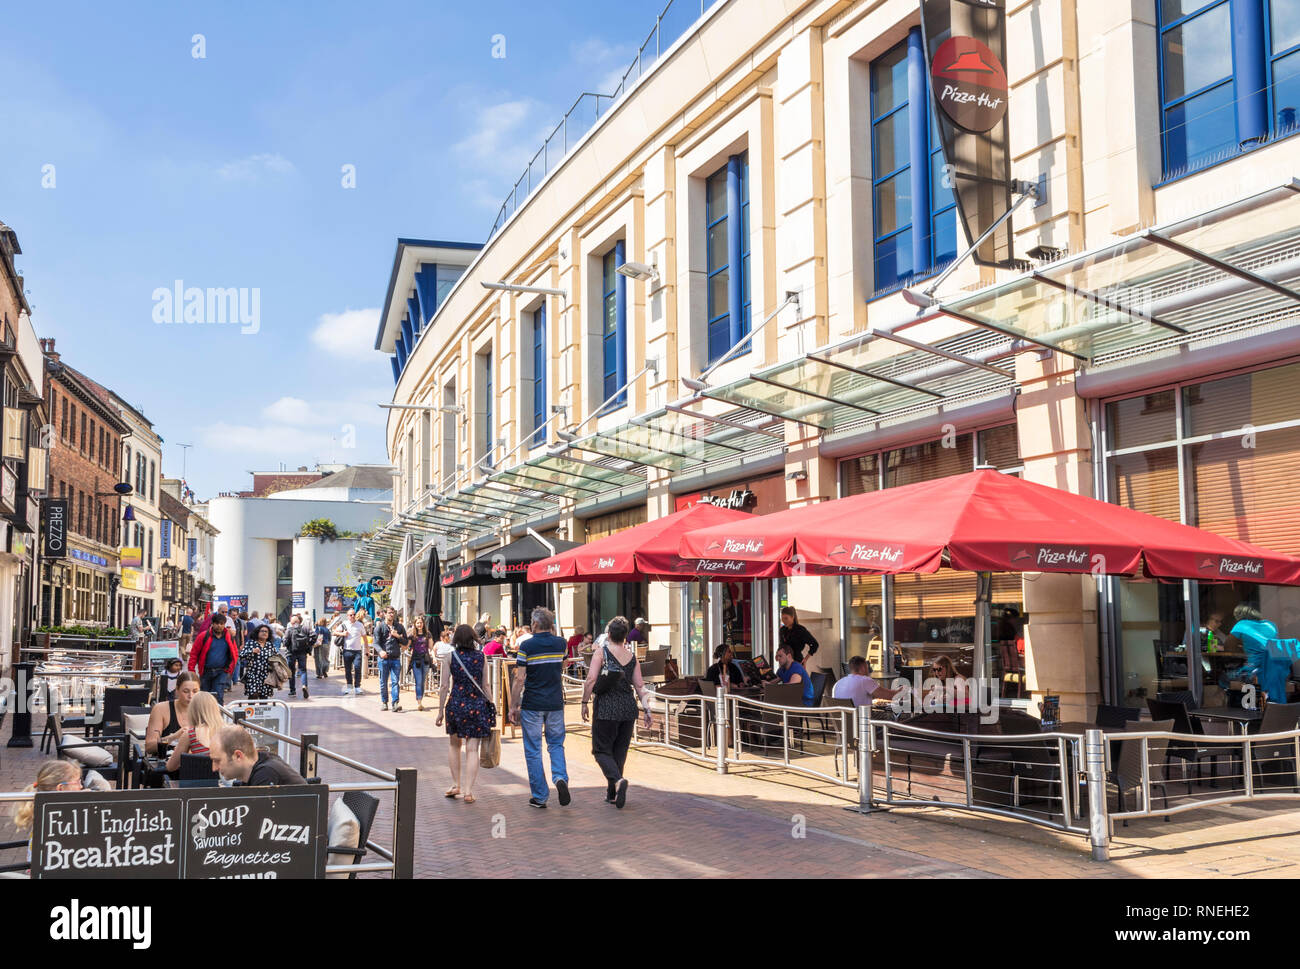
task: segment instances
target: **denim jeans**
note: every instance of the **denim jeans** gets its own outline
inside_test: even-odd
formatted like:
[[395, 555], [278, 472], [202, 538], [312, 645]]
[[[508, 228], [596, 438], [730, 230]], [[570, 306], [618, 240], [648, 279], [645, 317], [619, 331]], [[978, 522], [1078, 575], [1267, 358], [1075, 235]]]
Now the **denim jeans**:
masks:
[[545, 711], [521, 710], [521, 721], [525, 758], [529, 777], [530, 791], [533, 798], [544, 803], [549, 795], [541, 749], [544, 733], [550, 760], [553, 781], [568, 780], [564, 750], [565, 727], [563, 710]]
[[213, 670], [204, 670], [201, 675], [201, 691], [215, 695], [219, 705], [224, 705], [224, 693], [230, 684], [230, 677], [224, 668]]
[[417, 703], [421, 702], [424, 694], [427, 669], [424, 665], [412, 665], [411, 670], [414, 680], [414, 684]]
[[344, 649], [342, 653], [343, 663], [346, 679], [346, 686], [353, 686], [353, 677], [355, 671], [355, 686], [359, 689], [361, 685], [362, 672], [361, 659], [362, 654], [360, 650], [350, 650]]
[[304, 653], [290, 653], [288, 660], [291, 676], [291, 680], [288, 686], [291, 696], [297, 687], [295, 681], [296, 677], [301, 679], [301, 689], [307, 690], [308, 674], [307, 670], [308, 654]]
[[389, 690], [388, 686], [391, 681], [391, 704], [395, 706], [399, 704], [400, 700], [399, 694], [401, 675], [401, 658], [379, 659], [380, 697], [382, 702], [388, 703]]

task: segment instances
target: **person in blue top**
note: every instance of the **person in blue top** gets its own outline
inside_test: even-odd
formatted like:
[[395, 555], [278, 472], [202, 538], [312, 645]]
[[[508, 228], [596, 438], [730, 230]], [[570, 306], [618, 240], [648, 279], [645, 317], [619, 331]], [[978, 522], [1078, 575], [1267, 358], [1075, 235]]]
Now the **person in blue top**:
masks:
[[1286, 681], [1290, 671], [1289, 664], [1272, 660], [1270, 644], [1277, 644], [1278, 632], [1275, 624], [1263, 618], [1259, 610], [1247, 603], [1241, 603], [1233, 611], [1235, 623], [1229, 634], [1244, 645], [1246, 656], [1245, 672], [1254, 672], [1266, 697], [1274, 702], [1286, 702]]
[[803, 685], [803, 705], [810, 707], [814, 705], [814, 692], [811, 678], [803, 666], [794, 660], [791, 647], [783, 644], [776, 650], [776, 657], [778, 665], [776, 674], [782, 683], [798, 683]]
[[564, 700], [561, 674], [567, 651], [566, 641], [554, 633], [554, 615], [547, 609], [539, 607], [532, 611], [532, 634], [519, 642], [510, 706], [511, 722], [522, 725], [524, 750], [530, 785], [530, 806], [545, 809], [549, 793], [541, 749], [544, 735], [550, 758], [552, 777], [561, 807], [570, 803], [564, 747]]

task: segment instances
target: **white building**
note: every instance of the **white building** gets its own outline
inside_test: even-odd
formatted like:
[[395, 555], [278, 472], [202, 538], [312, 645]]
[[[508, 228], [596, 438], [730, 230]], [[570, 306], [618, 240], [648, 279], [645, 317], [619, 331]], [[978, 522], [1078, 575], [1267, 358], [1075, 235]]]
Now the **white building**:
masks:
[[160, 599], [158, 548], [162, 517], [159, 510], [159, 485], [162, 438], [154, 431], [152, 423], [138, 410], [110, 390], [111, 401], [118, 407], [131, 432], [123, 437], [122, 481], [132, 486], [133, 491], [123, 504], [132, 508], [135, 522], [123, 522], [122, 543], [124, 548], [139, 548], [141, 557], [138, 567], [121, 564], [118, 619], [124, 628], [140, 607], [145, 608], [148, 615], [157, 616]]
[[[248, 596], [248, 610], [263, 613], [271, 610], [283, 620], [296, 610], [319, 615], [324, 609], [325, 587], [354, 585], [360, 578], [350, 571], [348, 563], [362, 535], [384, 524], [391, 510], [391, 479], [389, 467], [360, 465], [327, 476], [309, 486], [264, 497], [219, 497], [208, 501], [207, 518], [219, 531], [214, 543], [213, 576], [216, 596]], [[304, 524], [315, 519], [329, 519], [341, 537], [334, 539], [301, 536]], [[304, 605], [294, 608], [295, 597]]]

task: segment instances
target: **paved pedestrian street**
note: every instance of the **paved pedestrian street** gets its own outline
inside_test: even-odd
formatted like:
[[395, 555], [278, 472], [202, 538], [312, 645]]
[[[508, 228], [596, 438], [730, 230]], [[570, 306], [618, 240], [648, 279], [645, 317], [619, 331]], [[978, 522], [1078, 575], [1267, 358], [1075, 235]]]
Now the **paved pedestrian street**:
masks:
[[[561, 809], [553, 793], [546, 811], [530, 808], [521, 740], [507, 730], [500, 767], [480, 772], [475, 805], [442, 797], [449, 785], [446, 732], [435, 726], [436, 712], [416, 712], [411, 694], [403, 695], [404, 712], [382, 712], [373, 677], [363, 697], [338, 697], [341, 681], [331, 676], [308, 701], [292, 700], [292, 733], [316, 732], [327, 749], [380, 767], [415, 766], [419, 771], [415, 877], [800, 877], [1115, 877], [1300, 876], [1300, 810], [1288, 806], [1214, 809], [1117, 828], [1109, 864], [1092, 863], [1083, 840], [1023, 824], [924, 808], [884, 812], [865, 817], [850, 810], [852, 793], [781, 771], [745, 768], [720, 776], [714, 770], [667, 751], [633, 749], [628, 761], [629, 799], [623, 812], [603, 803], [604, 781], [593, 761], [576, 705], [569, 704], [567, 754], [574, 802]], [[43, 758], [36, 749], [0, 748], [0, 780], [5, 791], [25, 787]], [[391, 840], [392, 796], [384, 792], [371, 838], [384, 846]], [[358, 780], [357, 772], [321, 758], [321, 776], [327, 781]], [[14, 838], [7, 810], [0, 824], [0, 841]]]

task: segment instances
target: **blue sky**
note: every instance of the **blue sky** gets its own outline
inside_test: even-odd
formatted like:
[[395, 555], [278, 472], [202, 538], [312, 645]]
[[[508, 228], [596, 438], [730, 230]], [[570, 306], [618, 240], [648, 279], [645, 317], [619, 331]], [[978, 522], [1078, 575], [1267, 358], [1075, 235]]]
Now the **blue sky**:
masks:
[[[5, 11], [7, 96], [0, 100], [0, 219], [17, 231], [37, 335], [54, 337], [65, 360], [139, 406], [164, 439], [164, 473], [179, 476], [187, 443], [186, 475], [200, 497], [249, 486], [249, 471], [330, 461], [385, 462], [382, 402], [392, 398], [390, 362], [371, 347], [398, 236], [483, 242], [501, 202], [551, 128], [584, 89], [610, 93], [654, 24], [662, 0], [625, 0], [596, 8], [586, 3], [241, 2], [11, 5]], [[178, 281], [189, 287], [258, 290], [257, 332], [230, 323], [155, 323], [155, 291]], [[356, 188], [343, 189], [343, 165], [355, 165]], [[505, 36], [505, 58], [491, 56], [497, 34]], [[204, 57], [195, 57], [194, 35], [201, 33]]]

